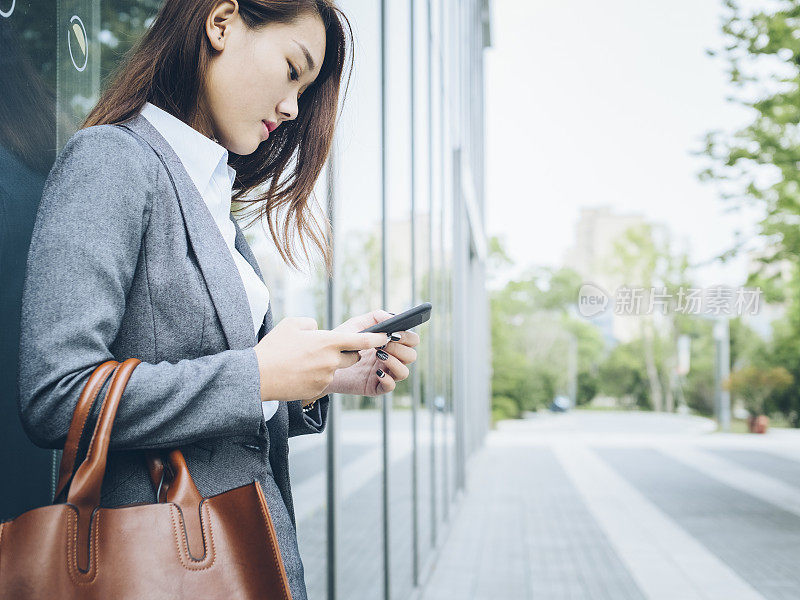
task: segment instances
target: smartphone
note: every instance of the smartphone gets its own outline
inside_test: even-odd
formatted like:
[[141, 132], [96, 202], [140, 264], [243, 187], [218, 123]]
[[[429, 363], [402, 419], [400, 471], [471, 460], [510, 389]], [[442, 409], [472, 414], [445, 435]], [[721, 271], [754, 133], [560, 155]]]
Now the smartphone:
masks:
[[[402, 313], [385, 320], [359, 332], [371, 332], [388, 333], [404, 331], [429, 320], [432, 306], [430, 302], [425, 302]], [[357, 350], [341, 350], [341, 352], [357, 352]]]
[[432, 306], [430, 302], [425, 302], [406, 311], [360, 331], [361, 332], [379, 332], [388, 333], [404, 331], [414, 327], [429, 320]]

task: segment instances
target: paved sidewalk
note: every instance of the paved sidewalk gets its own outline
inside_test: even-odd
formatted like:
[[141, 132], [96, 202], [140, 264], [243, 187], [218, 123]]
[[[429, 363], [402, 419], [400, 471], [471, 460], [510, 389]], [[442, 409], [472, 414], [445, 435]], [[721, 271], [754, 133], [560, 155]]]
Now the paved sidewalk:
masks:
[[715, 599], [723, 600], [800, 599], [800, 435], [789, 431], [765, 436], [716, 434], [707, 420], [672, 415], [577, 413], [501, 423], [489, 434], [485, 447], [470, 460], [466, 493], [456, 511], [447, 539], [420, 595], [420, 600], [615, 599], [638, 598], [672, 600]]

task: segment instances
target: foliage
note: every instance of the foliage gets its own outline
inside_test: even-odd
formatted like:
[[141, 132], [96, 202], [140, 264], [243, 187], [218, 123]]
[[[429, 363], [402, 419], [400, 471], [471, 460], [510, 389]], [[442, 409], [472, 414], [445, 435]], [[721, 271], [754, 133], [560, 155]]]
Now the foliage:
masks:
[[[603, 350], [602, 336], [595, 326], [571, 315], [570, 308], [574, 306], [581, 283], [579, 275], [570, 269], [535, 268], [490, 294], [492, 349], [492, 409], [494, 418], [512, 418], [521, 416], [524, 411], [533, 411], [548, 406], [557, 394], [568, 394], [568, 383], [570, 340], [574, 340], [577, 358], [577, 400], [583, 403], [590, 401], [597, 387], [595, 369]], [[500, 240], [494, 236], [490, 241], [489, 265], [498, 270], [510, 262]]]
[[518, 406], [515, 400], [506, 396], [493, 396], [492, 401], [492, 422], [505, 419], [514, 418], [518, 418], [520, 415]]
[[[704, 152], [714, 163], [700, 174], [702, 179], [720, 182], [723, 197], [742, 204], [754, 205], [763, 209], [763, 218], [759, 224], [760, 232], [769, 243], [770, 252], [762, 262], [768, 264], [784, 258], [797, 264], [800, 250], [800, 171], [797, 167], [800, 157], [800, 40], [797, 35], [800, 24], [800, 3], [795, 0], [783, 0], [771, 3], [768, 9], [746, 12], [737, 0], [725, 0], [727, 15], [722, 27], [727, 43], [723, 51], [708, 50], [709, 55], [720, 56], [727, 64], [727, 72], [735, 93], [728, 100], [749, 109], [753, 121], [734, 133], [711, 131], [707, 134]], [[767, 280], [763, 269], [755, 276]], [[729, 257], [739, 251], [738, 247], [728, 252]]]
[[748, 410], [754, 416], [765, 414], [765, 400], [775, 391], [783, 391], [793, 383], [794, 379], [790, 373], [783, 367], [762, 368], [750, 365], [733, 372], [725, 383], [725, 388], [742, 397]]
[[787, 287], [788, 295], [791, 300], [788, 306], [786, 316], [773, 323], [773, 330], [772, 341], [764, 355], [763, 365], [783, 366], [792, 374], [794, 383], [785, 389], [776, 391], [766, 399], [767, 404], [765, 410], [768, 415], [776, 411], [784, 415], [793, 427], [800, 427], [800, 332], [800, 285], [800, 276], [795, 274]]
[[681, 333], [689, 335], [690, 339], [691, 353], [690, 371], [685, 378], [683, 391], [687, 406], [695, 412], [708, 416], [712, 414], [714, 409], [714, 392], [715, 380], [714, 373], [716, 348], [713, 338], [713, 323], [707, 320], [686, 318], [680, 322]]
[[[667, 231], [647, 223], [639, 223], [628, 228], [615, 244], [614, 249], [605, 266], [607, 272], [623, 282], [633, 290], [641, 289], [641, 304], [631, 303], [631, 315], [625, 318], [636, 319], [639, 329], [637, 366], [641, 365], [648, 388], [646, 395], [636, 386], [629, 388], [629, 394], [634, 396], [638, 405], [649, 407], [657, 411], [673, 411], [675, 406], [675, 396], [678, 391], [678, 382], [674, 374], [677, 357], [677, 340], [684, 317], [675, 304], [680, 289], [689, 287], [687, 272], [689, 264], [686, 252], [674, 252]], [[649, 295], [654, 292], [665, 295], [661, 299]], [[613, 371], [623, 365], [613, 364], [608, 367]]]
[[[781, 411], [794, 427], [800, 427], [800, 254], [800, 105], [800, 3], [796, 0], [776, 0], [749, 11], [737, 0], [725, 0], [726, 15], [721, 27], [727, 41], [724, 48], [707, 52], [725, 62], [733, 93], [728, 100], [745, 108], [752, 117], [747, 125], [734, 132], [708, 131], [702, 152], [710, 161], [710, 166], [700, 173], [700, 179], [716, 182], [720, 186], [721, 196], [737, 206], [756, 207], [763, 216], [758, 224], [758, 232], [765, 244], [766, 252], [760, 259], [760, 267], [749, 276], [747, 285], [762, 287], [767, 302], [786, 302], [786, 316], [773, 325], [774, 332], [771, 342], [749, 356], [749, 364], [766, 372], [779, 368], [785, 369], [792, 377], [793, 382], [764, 396], [764, 411]], [[746, 240], [739, 242], [720, 257], [724, 260], [739, 253]], [[790, 265], [791, 276], [788, 283], [782, 275], [784, 271], [775, 266]]]
[[629, 343], [619, 344], [612, 349], [607, 357], [599, 367], [599, 389], [603, 394], [618, 398], [630, 397], [634, 400], [636, 405], [642, 408], [651, 408], [650, 390], [643, 358], [642, 345], [641, 339]]

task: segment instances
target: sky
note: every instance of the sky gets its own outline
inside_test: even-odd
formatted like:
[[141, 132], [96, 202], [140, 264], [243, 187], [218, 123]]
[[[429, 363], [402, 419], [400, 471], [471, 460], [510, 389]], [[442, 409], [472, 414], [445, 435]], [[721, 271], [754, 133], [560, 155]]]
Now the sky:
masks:
[[[746, 123], [750, 113], [725, 99], [734, 89], [728, 84], [724, 61], [706, 56], [705, 48], [720, 48], [724, 42], [719, 30], [723, 13], [721, 0], [673, 0], [669, 2], [630, 0], [547, 2], [540, 0], [491, 0], [492, 47], [485, 50], [486, 70], [485, 82], [487, 154], [486, 176], [487, 234], [501, 236], [518, 272], [529, 266], [561, 266], [565, 250], [572, 244], [580, 207], [608, 205], [616, 212], [642, 214], [647, 220], [666, 225], [678, 241], [686, 245], [692, 262], [706, 261], [733, 246], [736, 229], [752, 237], [758, 213], [753, 210], [731, 211], [731, 203], [720, 199], [717, 185], [698, 181], [697, 174], [709, 162], [690, 153], [701, 148], [705, 133], [713, 128], [732, 131]], [[712, 262], [695, 273], [696, 285], [741, 285], [746, 275], [746, 261], [741, 259], [724, 264]]]

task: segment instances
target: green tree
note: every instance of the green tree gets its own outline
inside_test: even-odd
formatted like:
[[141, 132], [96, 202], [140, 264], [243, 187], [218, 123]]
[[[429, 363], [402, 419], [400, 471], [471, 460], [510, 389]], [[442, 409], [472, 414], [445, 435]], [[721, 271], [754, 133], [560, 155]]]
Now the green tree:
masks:
[[[493, 418], [512, 418], [548, 405], [557, 394], [566, 394], [569, 386], [568, 369], [570, 338], [577, 341], [577, 366], [578, 400], [582, 403], [589, 401], [595, 394], [597, 365], [603, 351], [603, 341], [599, 331], [595, 326], [573, 316], [570, 309], [574, 307], [581, 281], [579, 275], [570, 269], [555, 269], [534, 267], [490, 294], [492, 349], [492, 378]], [[512, 264], [499, 239], [494, 236], [489, 242], [489, 276], [496, 280], [499, 272]]]
[[[792, 376], [793, 384], [771, 394], [765, 401], [774, 402], [776, 410], [783, 412], [795, 426], [800, 427], [800, 333], [800, 171], [800, 5], [797, 0], [776, 0], [755, 10], [746, 10], [738, 0], [724, 0], [726, 15], [721, 27], [726, 40], [723, 48], [707, 50], [709, 55], [717, 57], [725, 63], [733, 92], [727, 100], [746, 108], [753, 116], [746, 126], [733, 132], [715, 130], [707, 133], [702, 154], [707, 156], [710, 164], [699, 175], [702, 180], [713, 181], [719, 185], [722, 197], [737, 206], [754, 206], [765, 216], [758, 222], [758, 232], [764, 240], [767, 251], [760, 261], [760, 266], [749, 277], [746, 285], [762, 287], [767, 302], [786, 301], [787, 315], [774, 325], [773, 339], [759, 360], [772, 366], [786, 368]], [[779, 270], [769, 267], [779, 261], [786, 261], [791, 265], [792, 275], [788, 284], [783, 281]], [[740, 241], [719, 257], [724, 261], [739, 253], [746, 240]]]
[[[748, 125], [732, 133], [716, 130], [707, 133], [703, 152], [712, 160], [712, 164], [700, 173], [701, 179], [718, 181], [722, 186], [722, 196], [728, 200], [762, 208], [764, 217], [759, 224], [760, 233], [769, 240], [770, 251], [761, 262], [765, 265], [784, 258], [797, 264], [800, 256], [800, 170], [796, 167], [800, 161], [800, 40], [796, 34], [800, 25], [800, 3], [795, 0], [779, 0], [771, 3], [768, 9], [746, 12], [737, 0], [723, 0], [727, 11], [722, 30], [727, 42], [723, 50], [707, 50], [708, 54], [719, 57], [726, 62], [728, 75], [734, 92], [729, 101], [751, 109], [753, 119]], [[762, 268], [753, 276], [765, 283], [775, 277], [766, 277]], [[726, 259], [740, 251], [740, 243], [720, 258]], [[770, 290], [775, 294], [780, 294], [780, 290]]]
[[611, 350], [606, 358], [599, 367], [599, 388], [602, 393], [623, 400], [629, 399], [632, 403], [641, 408], [648, 409], [652, 408], [650, 394], [651, 390], [643, 358], [642, 339], [617, 345]]
[[783, 367], [761, 368], [752, 365], [733, 372], [725, 383], [725, 388], [744, 399], [745, 405], [753, 416], [763, 415], [767, 412], [766, 400], [773, 392], [785, 390], [793, 383], [793, 376]]
[[[675, 380], [672, 375], [675, 368], [677, 347], [676, 308], [674, 300], [681, 286], [689, 287], [687, 278], [688, 260], [685, 253], [673, 252], [668, 234], [659, 235], [652, 225], [644, 223], [629, 227], [614, 246], [614, 251], [609, 258], [605, 267], [609, 273], [621, 279], [633, 289], [644, 288], [640, 313], [636, 318], [640, 326], [641, 350], [649, 389], [648, 398], [653, 410], [672, 412], [674, 407]], [[655, 303], [651, 313], [649, 305], [651, 292], [663, 294], [667, 301]], [[661, 311], [660, 319], [656, 321], [655, 311]]]

